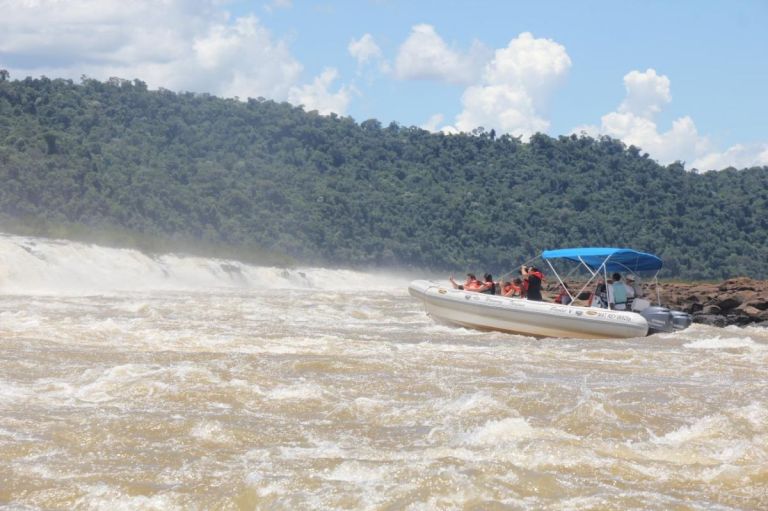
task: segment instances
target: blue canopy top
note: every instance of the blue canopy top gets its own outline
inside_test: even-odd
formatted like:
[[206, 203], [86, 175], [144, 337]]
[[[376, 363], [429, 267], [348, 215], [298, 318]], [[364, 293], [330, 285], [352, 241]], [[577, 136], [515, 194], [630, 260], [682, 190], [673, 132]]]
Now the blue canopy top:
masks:
[[631, 249], [596, 247], [589, 247], [585, 248], [574, 248], [543, 251], [541, 256], [544, 260], [562, 258], [577, 262], [582, 262], [593, 270], [598, 270], [607, 259], [606, 270], [610, 272], [630, 271], [634, 273], [645, 271], [652, 271], [661, 269], [662, 265], [661, 259], [655, 255], [639, 252]]

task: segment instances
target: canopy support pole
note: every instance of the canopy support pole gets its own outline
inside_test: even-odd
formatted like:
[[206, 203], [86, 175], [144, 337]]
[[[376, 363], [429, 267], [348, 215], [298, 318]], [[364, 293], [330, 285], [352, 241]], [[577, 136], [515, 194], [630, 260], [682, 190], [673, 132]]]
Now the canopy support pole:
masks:
[[554, 274], [558, 281], [569, 296], [570, 300], [569, 304], [566, 306], [570, 306], [574, 303], [574, 299], [569, 290], [549, 260], [545, 260], [552, 272]]
[[[613, 310], [613, 308], [609, 296], [607, 267], [607, 263], [610, 258], [609, 255], [602, 263], [600, 268], [603, 270], [603, 274], [604, 282], [606, 290], [606, 306], [609, 310]], [[612, 295], [612, 289], [611, 292]]]

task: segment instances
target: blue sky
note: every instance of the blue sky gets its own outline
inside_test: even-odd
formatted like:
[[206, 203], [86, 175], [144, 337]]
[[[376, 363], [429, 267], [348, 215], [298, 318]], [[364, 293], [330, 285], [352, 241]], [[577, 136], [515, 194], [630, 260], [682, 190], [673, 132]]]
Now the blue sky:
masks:
[[344, 1], [278, 0], [257, 1], [181, 0], [120, 2], [116, 0], [0, 0], [0, 46], [0, 67], [10, 70], [12, 78], [42, 75], [77, 79], [84, 74], [101, 80], [113, 76], [146, 80], [150, 87], [207, 92], [223, 96], [263, 97], [305, 105], [306, 109], [352, 116], [359, 122], [369, 118], [449, 132], [468, 131], [478, 126], [525, 137], [539, 130], [554, 136], [576, 132], [610, 135], [643, 148], [661, 163], [683, 160], [688, 168], [704, 170], [768, 164], [768, 1], [612, 1], [558, 2], [476, 1], [472, 2], [375, 0]]

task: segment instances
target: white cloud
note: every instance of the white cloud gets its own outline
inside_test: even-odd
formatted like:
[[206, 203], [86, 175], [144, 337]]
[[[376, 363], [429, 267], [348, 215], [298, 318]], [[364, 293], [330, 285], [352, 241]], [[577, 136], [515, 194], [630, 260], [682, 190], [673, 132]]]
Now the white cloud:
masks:
[[626, 96], [619, 108], [619, 112], [630, 113], [642, 117], [649, 118], [661, 111], [663, 105], [671, 101], [670, 80], [665, 76], [659, 76], [654, 69], [649, 69], [642, 73], [635, 70], [625, 75], [624, 80], [626, 91]]
[[543, 106], [554, 88], [561, 82], [571, 67], [571, 60], [563, 46], [549, 39], [536, 38], [530, 33], [526, 32], [511, 40], [507, 47], [496, 50], [493, 60], [486, 67], [483, 78], [487, 84], [517, 89], [526, 93], [536, 105]]
[[535, 39], [531, 33], [523, 33], [511, 40], [507, 47], [496, 50], [492, 59], [486, 65], [480, 82], [467, 88], [462, 97], [462, 110], [456, 119], [455, 126], [446, 127], [450, 130], [471, 131], [480, 126], [506, 133], [528, 137], [537, 132], [545, 132], [550, 125], [542, 113], [553, 90], [564, 78], [571, 66], [571, 61], [564, 47], [550, 39]]
[[768, 165], [768, 144], [736, 145], [722, 151], [717, 150], [709, 138], [700, 134], [692, 118], [688, 116], [681, 117], [673, 121], [671, 129], [661, 133], [654, 118], [672, 98], [669, 77], [658, 74], [653, 68], [642, 72], [634, 70], [623, 77], [627, 95], [616, 111], [601, 116], [601, 126], [580, 126], [574, 129], [575, 133], [585, 132], [591, 136], [608, 135], [640, 148], [665, 165], [675, 161], [685, 161], [689, 167], [704, 170], [720, 169], [730, 166], [741, 168], [756, 165]]
[[[121, 2], [116, 0], [73, 0], [66, 2], [47, 0], [21, 2], [10, 0], [0, 0], [0, 34], [0, 54], [31, 69], [44, 66], [50, 67], [98, 63], [117, 65], [127, 65], [137, 60], [158, 62], [178, 58], [183, 52], [184, 41], [200, 28], [200, 21], [207, 18], [212, 22], [223, 22], [223, 14], [212, 11], [202, 2], [166, 2], [160, 5], [150, 1]], [[183, 25], [171, 29], [174, 23], [182, 21]]]
[[722, 152], [712, 152], [705, 154], [694, 160], [691, 166], [703, 171], [710, 170], [721, 170], [728, 167], [743, 168], [755, 166], [768, 166], [768, 143], [762, 144], [753, 144], [749, 145], [737, 144]]
[[439, 125], [443, 123], [444, 119], [444, 115], [439, 113], [433, 115], [423, 124], [422, 124], [421, 128], [428, 131], [433, 132], [439, 131]]
[[381, 59], [382, 55], [381, 50], [375, 41], [372, 35], [365, 33], [360, 39], [351, 41], [348, 46], [348, 50], [351, 56], [356, 59], [359, 65], [363, 65], [369, 62], [369, 61]]
[[619, 138], [626, 143], [639, 147], [650, 154], [656, 159], [668, 163], [678, 160], [686, 160], [685, 155], [699, 154], [710, 149], [711, 144], [708, 139], [700, 135], [692, 119], [686, 116], [675, 120], [670, 130], [660, 133], [656, 124], [651, 118], [643, 117], [630, 113], [612, 112], [602, 117], [602, 127], [601, 132], [615, 138]]
[[[293, 58], [284, 42], [273, 40], [269, 31], [264, 28], [254, 16], [247, 16], [236, 20], [232, 23], [212, 25], [204, 35], [195, 38], [192, 46], [194, 59], [191, 67], [183, 77], [188, 84], [190, 78], [202, 91], [207, 89], [227, 96], [253, 97], [260, 96], [278, 99], [285, 99], [285, 91], [298, 80], [302, 69], [301, 64]], [[184, 87], [184, 83], [180, 82], [176, 87]]]
[[487, 60], [487, 49], [476, 41], [466, 53], [453, 50], [442, 39], [431, 25], [422, 24], [412, 27], [411, 33], [404, 43], [400, 46], [395, 62], [394, 71], [395, 76], [400, 79], [430, 79], [460, 84], [469, 84], [476, 80], [482, 66]]
[[[77, 79], [84, 75], [101, 80], [114, 76], [130, 79], [139, 78], [154, 87], [210, 93], [230, 97], [263, 97], [286, 101], [290, 93], [297, 88], [304, 67], [292, 54], [286, 42], [276, 37], [252, 14], [233, 18], [224, 8], [227, 4], [221, 0], [134, 0], [127, 2], [120, 0], [32, 0], [26, 1], [0, 0], [0, 66], [9, 70], [13, 78], [41, 75]], [[324, 77], [306, 87], [306, 97], [312, 96], [323, 111], [332, 107], [343, 112], [349, 100], [349, 92], [343, 87], [335, 94], [320, 91]], [[290, 1], [279, 0], [270, 4], [276, 7], [290, 7]]]
[[266, 4], [264, 8], [269, 12], [271, 12], [276, 9], [287, 9], [293, 6], [293, 0], [272, 0], [270, 3]]
[[304, 105], [306, 111], [317, 110], [320, 114], [325, 115], [332, 113], [345, 114], [353, 91], [349, 87], [342, 86], [336, 93], [329, 91], [329, 88], [336, 79], [338, 74], [336, 69], [329, 68], [325, 70], [310, 84], [299, 87], [291, 87], [289, 94], [289, 101], [298, 105]]
[[469, 87], [462, 96], [463, 111], [457, 116], [456, 125], [457, 130], [468, 132], [478, 127], [483, 127], [487, 129], [497, 129], [505, 133], [510, 133], [527, 137], [537, 132], [545, 132], [549, 125], [548, 121], [537, 115], [532, 99], [525, 89], [504, 84], [502, 85], [486, 85]]

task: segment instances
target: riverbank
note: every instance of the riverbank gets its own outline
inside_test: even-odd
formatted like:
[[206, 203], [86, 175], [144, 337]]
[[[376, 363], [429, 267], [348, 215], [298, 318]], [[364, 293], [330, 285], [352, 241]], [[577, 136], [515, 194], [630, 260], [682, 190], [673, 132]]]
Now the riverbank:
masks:
[[682, 310], [693, 315], [693, 322], [716, 326], [738, 325], [743, 326], [753, 324], [768, 327], [768, 281], [755, 280], [747, 277], [738, 277], [719, 283], [666, 283], [661, 286], [661, 300], [664, 305], [674, 309]]

